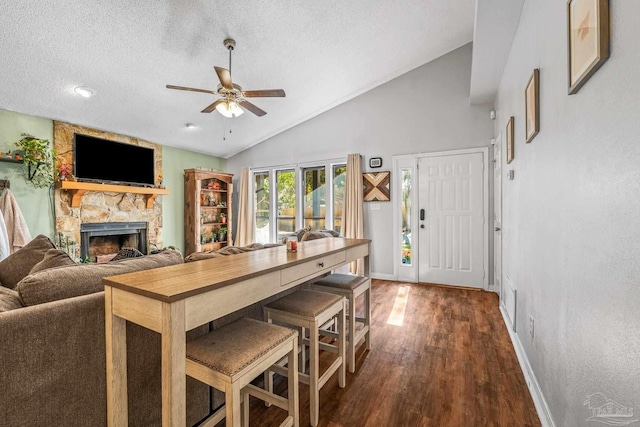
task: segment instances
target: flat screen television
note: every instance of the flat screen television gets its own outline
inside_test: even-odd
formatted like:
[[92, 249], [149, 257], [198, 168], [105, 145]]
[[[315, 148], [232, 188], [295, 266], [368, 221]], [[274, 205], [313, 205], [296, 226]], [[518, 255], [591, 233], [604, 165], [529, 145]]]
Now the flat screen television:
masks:
[[155, 182], [155, 158], [154, 149], [102, 139], [80, 134], [75, 134], [73, 147], [74, 153], [74, 176], [81, 181], [90, 181], [110, 183], [122, 183], [143, 186], [153, 186]]

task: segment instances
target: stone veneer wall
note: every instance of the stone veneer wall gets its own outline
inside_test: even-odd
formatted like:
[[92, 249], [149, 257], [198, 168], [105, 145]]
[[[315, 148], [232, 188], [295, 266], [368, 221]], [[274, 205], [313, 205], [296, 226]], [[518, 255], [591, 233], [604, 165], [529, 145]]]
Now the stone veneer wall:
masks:
[[[57, 237], [61, 235], [66, 239], [71, 239], [77, 243], [78, 249], [80, 242], [80, 223], [118, 222], [143, 221], [148, 222], [148, 244], [162, 248], [162, 196], [155, 198], [153, 209], [147, 209], [144, 196], [127, 193], [95, 192], [88, 192], [83, 195], [80, 207], [76, 208], [71, 207], [71, 198], [67, 192], [63, 190], [55, 189], [56, 222]], [[73, 165], [73, 145], [74, 133], [78, 133], [114, 141], [155, 149], [155, 175], [162, 173], [162, 146], [144, 140], [83, 127], [54, 120], [54, 145], [59, 157], [64, 158], [68, 164]]]

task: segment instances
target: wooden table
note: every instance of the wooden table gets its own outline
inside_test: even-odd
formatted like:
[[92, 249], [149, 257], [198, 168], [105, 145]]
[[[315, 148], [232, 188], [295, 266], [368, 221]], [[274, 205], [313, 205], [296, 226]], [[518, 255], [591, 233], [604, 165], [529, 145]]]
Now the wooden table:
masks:
[[186, 331], [190, 330], [267, 298], [360, 258], [364, 258], [365, 276], [370, 274], [369, 259], [370, 239], [336, 239], [326, 238], [299, 243], [297, 253], [287, 253], [283, 246], [212, 259], [109, 277], [103, 280], [105, 287], [106, 321], [107, 426], [126, 426], [128, 422], [127, 405], [126, 320], [138, 324], [161, 334], [162, 368], [162, 410], [163, 426], [185, 427], [186, 421]]

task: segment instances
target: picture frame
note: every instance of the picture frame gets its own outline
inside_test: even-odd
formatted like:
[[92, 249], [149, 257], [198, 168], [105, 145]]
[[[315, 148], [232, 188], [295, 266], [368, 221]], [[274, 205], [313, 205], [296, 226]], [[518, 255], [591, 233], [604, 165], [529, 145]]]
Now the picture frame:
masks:
[[382, 158], [380, 157], [374, 157], [369, 159], [369, 167], [372, 168], [378, 168], [382, 166]]
[[534, 69], [525, 89], [525, 127], [526, 143], [530, 143], [539, 132], [540, 124], [539, 79], [539, 69]]
[[365, 202], [378, 201], [390, 201], [390, 171], [385, 171], [383, 172], [372, 172], [363, 174], [363, 199]]
[[514, 123], [515, 121], [514, 116], [511, 116], [507, 123], [506, 130], [506, 137], [507, 159], [506, 161], [509, 165], [514, 159]]
[[610, 56], [609, 0], [568, 0], [567, 7], [568, 33], [568, 61], [569, 95], [577, 93], [580, 89], [595, 73]]

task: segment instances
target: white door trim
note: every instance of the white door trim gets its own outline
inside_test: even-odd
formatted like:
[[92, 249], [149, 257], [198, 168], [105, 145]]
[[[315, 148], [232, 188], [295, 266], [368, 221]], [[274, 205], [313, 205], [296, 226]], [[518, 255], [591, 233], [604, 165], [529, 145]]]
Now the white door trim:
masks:
[[[493, 227], [493, 221], [489, 221], [489, 147], [474, 148], [421, 153], [414, 154], [393, 156], [393, 169], [394, 173], [392, 177], [394, 188], [398, 185], [399, 179], [399, 172], [398, 161], [408, 159], [412, 159], [417, 163], [420, 158], [479, 153], [483, 154], [483, 215], [484, 219], [483, 224], [483, 266], [484, 270], [483, 289], [489, 291], [489, 226]], [[394, 276], [397, 281], [398, 276], [399, 262], [399, 257], [396, 256], [395, 249], [400, 246], [400, 238], [397, 232], [393, 232], [394, 258]], [[394, 230], [400, 229], [400, 223], [401, 219], [399, 213], [400, 208], [399, 197], [394, 197], [393, 218]], [[418, 245], [416, 241], [413, 250], [414, 258], [417, 260], [420, 255], [417, 250]], [[418, 183], [414, 176], [414, 196], [419, 193]], [[413, 206], [416, 211], [412, 213], [412, 218], [417, 218], [417, 206], [414, 202]], [[418, 276], [415, 277], [417, 282]]]

